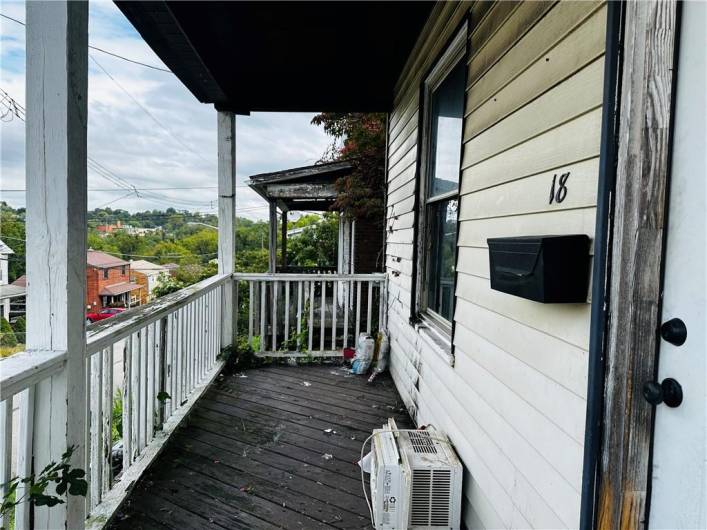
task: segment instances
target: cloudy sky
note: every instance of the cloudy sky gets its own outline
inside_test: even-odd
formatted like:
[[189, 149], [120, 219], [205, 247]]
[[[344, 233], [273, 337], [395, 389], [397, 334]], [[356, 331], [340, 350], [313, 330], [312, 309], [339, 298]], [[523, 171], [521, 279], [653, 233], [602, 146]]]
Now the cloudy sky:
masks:
[[[88, 156], [137, 188], [191, 188], [166, 190], [145, 190], [142, 197], [124, 197], [127, 192], [89, 168], [89, 209], [105, 205], [132, 211], [173, 208], [216, 213], [216, 113], [212, 106], [199, 103], [174, 75], [130, 63], [90, 49], [89, 68], [89, 103]], [[237, 176], [240, 187], [249, 175], [315, 163], [322, 155], [330, 141], [321, 129], [310, 124], [312, 114], [276, 113], [257, 113], [237, 118]], [[94, 1], [90, 3], [89, 41], [92, 45], [147, 64], [166, 68], [111, 1]], [[24, 162], [24, 122], [7, 114], [0, 125], [1, 167], [1, 199], [14, 206], [25, 206], [24, 192], [11, 191], [25, 188]], [[0, 16], [1, 55], [0, 87], [20, 104], [25, 105], [25, 31], [23, 26]], [[237, 208], [248, 218], [265, 218], [267, 211], [262, 200], [245, 186], [237, 188]], [[0, 1], [0, 13], [24, 22], [25, 7], [23, 2], [8, 2]]]

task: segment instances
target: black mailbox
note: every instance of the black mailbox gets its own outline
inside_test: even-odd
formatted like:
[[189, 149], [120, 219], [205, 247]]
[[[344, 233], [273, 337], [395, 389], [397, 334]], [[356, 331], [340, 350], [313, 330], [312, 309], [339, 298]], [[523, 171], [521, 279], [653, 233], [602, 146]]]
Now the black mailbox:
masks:
[[543, 303], [578, 303], [587, 301], [589, 274], [589, 236], [582, 235], [559, 235], [492, 238], [487, 239], [489, 249], [491, 289]]

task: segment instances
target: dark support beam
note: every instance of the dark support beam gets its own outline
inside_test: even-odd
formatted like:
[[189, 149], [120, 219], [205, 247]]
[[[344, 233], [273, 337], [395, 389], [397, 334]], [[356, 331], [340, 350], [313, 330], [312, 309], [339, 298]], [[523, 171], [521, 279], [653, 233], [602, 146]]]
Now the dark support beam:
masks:
[[276, 272], [277, 239], [277, 207], [275, 201], [269, 201], [269, 241], [268, 239], [269, 246], [269, 272], [272, 273]]
[[643, 529], [648, 528], [652, 432], [655, 408], [642, 395], [643, 384], [656, 378], [663, 253], [671, 140], [672, 108], [676, 55], [677, 3], [673, 1], [655, 2], [626, 2], [625, 23], [615, 200], [611, 233], [611, 258], [608, 288], [610, 321], [606, 337], [605, 357], [606, 361], [604, 415], [598, 489], [597, 527], [601, 529]]

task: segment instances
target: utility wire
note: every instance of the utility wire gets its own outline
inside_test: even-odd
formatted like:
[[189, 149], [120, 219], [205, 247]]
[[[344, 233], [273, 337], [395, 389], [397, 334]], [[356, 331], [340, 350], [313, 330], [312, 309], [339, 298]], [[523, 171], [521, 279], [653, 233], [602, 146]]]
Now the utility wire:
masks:
[[[88, 47], [93, 50], [118, 58], [125, 61], [145, 67], [155, 70], [164, 72], [169, 73], [174, 73], [168, 69], [134, 60], [104, 49], [95, 46], [89, 45]], [[0, 13], [0, 17], [2, 17], [12, 21], [23, 26], [27, 26], [24, 22], [4, 14]]]
[[89, 55], [91, 59], [114, 83], [122, 91], [149, 117], [161, 128], [174, 139], [183, 147], [202, 159], [205, 163], [213, 164], [213, 161], [208, 161], [200, 154], [179, 138], [168, 128], [163, 124], [129, 92], [91, 55]]

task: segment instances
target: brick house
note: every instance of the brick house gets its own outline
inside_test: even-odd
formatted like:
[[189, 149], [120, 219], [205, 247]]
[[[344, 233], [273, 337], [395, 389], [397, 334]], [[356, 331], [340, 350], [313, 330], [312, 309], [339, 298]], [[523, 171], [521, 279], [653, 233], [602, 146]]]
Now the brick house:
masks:
[[142, 297], [141, 292], [145, 288], [131, 281], [130, 263], [114, 256], [99, 251], [89, 250], [87, 254], [87, 281], [86, 302], [87, 310], [95, 311], [112, 306], [129, 307], [141, 304]]

